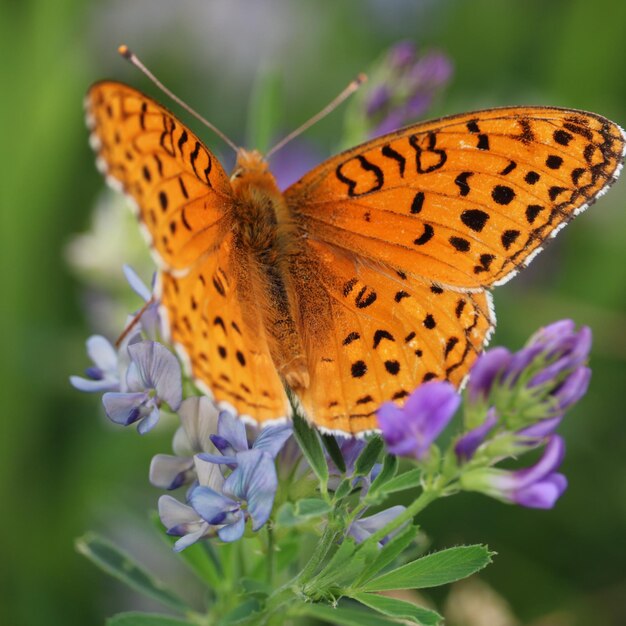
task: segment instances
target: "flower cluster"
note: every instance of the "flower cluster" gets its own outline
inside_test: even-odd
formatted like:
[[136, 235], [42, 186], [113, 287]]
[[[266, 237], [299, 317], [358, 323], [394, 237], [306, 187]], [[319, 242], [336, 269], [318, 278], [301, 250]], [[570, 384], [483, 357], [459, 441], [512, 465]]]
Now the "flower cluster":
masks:
[[449, 81], [452, 75], [452, 64], [444, 54], [434, 51], [419, 54], [413, 42], [403, 40], [392, 47], [372, 73], [370, 85], [365, 96], [364, 110], [370, 130], [368, 135], [375, 137], [392, 131], [419, 118], [429, 109], [436, 95]]
[[[563, 459], [565, 450], [563, 439], [554, 433], [566, 411], [584, 395], [588, 386], [591, 372], [586, 363], [591, 345], [591, 332], [587, 326], [577, 331], [572, 320], [562, 320], [543, 328], [534, 335], [523, 349], [515, 353], [499, 346], [482, 354], [472, 367], [466, 392], [465, 419], [466, 432], [457, 439], [453, 448], [459, 468], [459, 486], [528, 507], [551, 508], [567, 487], [567, 479], [557, 471]], [[449, 383], [433, 381], [422, 385], [411, 395], [402, 409], [391, 403], [384, 404], [378, 411], [378, 422], [389, 451], [395, 454], [412, 457], [419, 461], [427, 457], [435, 440], [452, 419], [461, 402], [461, 398]], [[512, 471], [491, 466], [505, 459], [515, 457], [542, 444], [545, 448], [541, 459], [532, 467]]]
[[256, 531], [267, 523], [278, 484], [274, 459], [292, 432], [289, 424], [261, 430], [252, 447], [248, 446], [245, 425], [226, 411], [219, 413], [212, 401], [204, 396], [183, 397], [182, 371], [179, 361], [167, 347], [155, 340], [159, 333], [158, 302], [131, 269], [125, 267], [124, 272], [131, 287], [145, 301], [140, 314], [129, 318], [124, 338], [117, 349], [103, 336], [91, 336], [87, 342], [87, 352], [93, 364], [86, 370], [86, 378], [72, 376], [69, 381], [79, 390], [90, 392], [103, 392], [102, 402], [106, 415], [115, 423], [125, 426], [136, 423], [138, 432], [144, 435], [157, 425], [163, 405], [178, 414], [181, 424], [173, 439], [174, 455], [158, 454], [153, 458], [150, 468], [150, 480], [155, 486], [171, 491], [191, 482], [184, 504], [170, 496], [163, 496], [159, 501], [159, 514], [169, 534], [182, 537], [175, 543], [175, 549], [180, 550], [201, 538], [217, 534], [223, 541], [234, 541], [242, 536], [247, 518], [252, 520], [252, 529]]
[[253, 532], [258, 530], [269, 520], [278, 483], [274, 459], [291, 434], [290, 425], [273, 426], [263, 429], [249, 448], [245, 425], [225, 410], [219, 414], [217, 433], [208, 437], [221, 454], [201, 453], [193, 457], [198, 482], [189, 492], [187, 498], [188, 504], [182, 504], [171, 496], [163, 495], [159, 501], [159, 515], [169, 534], [182, 537], [175, 544], [175, 550], [181, 550], [199, 539], [217, 534], [223, 542], [231, 542], [240, 539], [244, 532], [246, 519], [251, 519]]

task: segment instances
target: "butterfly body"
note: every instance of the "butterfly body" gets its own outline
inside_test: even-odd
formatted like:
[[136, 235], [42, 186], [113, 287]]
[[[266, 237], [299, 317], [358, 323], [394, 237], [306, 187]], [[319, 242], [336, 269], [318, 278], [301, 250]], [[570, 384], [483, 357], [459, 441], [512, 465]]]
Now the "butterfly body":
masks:
[[400, 403], [421, 383], [439, 378], [460, 385], [496, 324], [489, 290], [522, 270], [559, 230], [603, 193], [618, 176], [624, 154], [624, 133], [617, 125], [594, 113], [547, 107], [506, 107], [453, 116], [405, 128], [331, 157], [282, 193], [261, 154], [240, 149], [233, 173], [229, 178], [215, 157], [188, 128], [154, 100], [116, 81], [94, 84], [87, 96], [88, 121], [101, 170], [135, 202], [137, 218], [160, 268], [158, 291], [166, 330], [200, 388], [245, 418], [264, 423], [290, 416], [291, 408], [286, 389], [295, 393], [308, 419], [319, 428], [352, 435], [376, 429], [376, 408], [389, 399]]
[[[308, 387], [309, 377], [297, 314], [297, 303], [293, 295], [295, 291], [291, 280], [292, 270], [297, 264], [297, 256], [302, 254], [301, 243], [305, 235], [298, 225], [290, 211], [280, 190], [263, 157], [259, 152], [240, 149], [231, 181], [234, 196], [232, 208], [232, 226], [240, 271], [245, 277], [240, 283], [249, 283], [249, 288], [240, 288], [238, 297], [255, 317], [261, 315], [263, 327], [268, 330], [268, 344], [273, 363], [280, 375], [292, 389], [297, 390]], [[248, 324], [249, 328], [254, 329], [254, 325]]]

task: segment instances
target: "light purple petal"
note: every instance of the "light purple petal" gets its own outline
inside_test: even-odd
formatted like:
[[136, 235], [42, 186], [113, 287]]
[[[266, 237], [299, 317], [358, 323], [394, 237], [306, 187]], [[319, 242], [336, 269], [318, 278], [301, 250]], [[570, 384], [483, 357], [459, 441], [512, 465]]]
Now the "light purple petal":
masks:
[[203, 461], [196, 455], [193, 460], [199, 484], [210, 488], [219, 493], [223, 490], [224, 479], [220, 465]]
[[414, 437], [409, 435], [407, 421], [404, 415], [404, 411], [393, 402], [386, 402], [377, 409], [377, 423], [382, 432], [384, 440], [390, 453], [400, 456], [409, 456], [413, 454], [416, 448], [416, 442]]
[[119, 384], [116, 380], [106, 379], [96, 380], [88, 379], [77, 376], [70, 376], [69, 380], [73, 387], [80, 391], [87, 392], [94, 392], [117, 391], [119, 388]]
[[104, 337], [99, 335], [95, 335], [88, 338], [86, 343], [88, 356], [92, 361], [103, 373], [117, 375], [117, 360], [118, 362], [117, 352], [110, 342]]
[[198, 529], [183, 536], [178, 540], [175, 543], [173, 548], [175, 552], [179, 552], [206, 536], [209, 535], [211, 530], [209, 525], [205, 522], [198, 525]]
[[251, 448], [267, 452], [274, 459], [280, 451], [287, 440], [292, 434], [292, 427], [288, 424], [262, 428]]
[[422, 434], [426, 448], [430, 445], [447, 425], [461, 403], [461, 398], [451, 383], [442, 381], [431, 381], [421, 385], [409, 396], [404, 407], [404, 412], [413, 423], [419, 426], [419, 430]]
[[144, 417], [138, 424], [137, 427], [139, 434], [143, 435], [150, 431], [159, 421], [160, 413], [158, 406], [154, 405], [152, 409], [149, 414]]
[[511, 361], [512, 355], [506, 348], [501, 347], [497, 347], [484, 352], [476, 361], [472, 367], [467, 387], [468, 397], [471, 402], [486, 398], [489, 394], [494, 383], [497, 377], [503, 373]]
[[155, 389], [159, 398], [167, 402], [175, 412], [178, 408], [182, 400], [182, 388], [180, 364], [174, 355], [160, 343], [149, 341], [143, 341], [129, 346], [128, 351], [133, 362], [138, 369], [140, 377], [146, 388]]
[[200, 453], [196, 456], [204, 461], [211, 463], [218, 464], [233, 465], [234, 467], [237, 463], [237, 456], [225, 456], [217, 455], [209, 453]]
[[539, 482], [549, 475], [555, 472], [559, 467], [564, 457], [565, 451], [565, 447], [564, 440], [559, 435], [553, 435], [548, 442], [539, 461], [532, 467], [507, 473], [495, 479], [493, 483], [496, 488], [510, 492], [519, 491], [535, 483]]
[[368, 117], [376, 114], [389, 104], [391, 95], [389, 88], [386, 84], [381, 84], [372, 88], [369, 92], [365, 106], [365, 112]]
[[395, 69], [402, 69], [407, 67], [414, 63], [416, 56], [416, 51], [415, 44], [409, 40], [405, 40], [398, 42], [391, 47], [388, 53], [388, 57], [390, 66]]
[[245, 520], [242, 514], [239, 519], [233, 523], [222, 527], [218, 529], [217, 533], [221, 540], [225, 542], [231, 542], [239, 540], [243, 535], [245, 528]]
[[162, 523], [168, 529], [180, 526], [187, 525], [199, 522], [199, 516], [190, 506], [186, 505], [169, 495], [162, 495], [158, 501], [158, 513]]
[[523, 437], [527, 437], [539, 440], [551, 435], [556, 429], [562, 420], [563, 416], [562, 415], [558, 415], [552, 418], [543, 419], [532, 425], [518, 431], [517, 434]]
[[453, 72], [453, 67], [448, 57], [441, 53], [437, 52], [431, 52], [419, 58], [410, 70], [410, 78], [414, 85], [414, 89], [433, 92], [435, 88], [439, 87], [449, 81]]
[[512, 498], [516, 503], [525, 507], [547, 509], [553, 508], [556, 502], [567, 488], [567, 478], [562, 474], [558, 473], [554, 473], [549, 475], [544, 479], [514, 493]]
[[247, 501], [249, 513], [253, 523], [252, 529], [255, 531], [265, 524], [271, 513], [275, 494], [278, 484], [274, 461], [268, 453], [258, 450], [249, 450], [237, 454], [238, 467], [231, 473], [224, 483], [224, 493]]
[[126, 279], [133, 291], [141, 298], [145, 301], [148, 301], [152, 296], [151, 292], [139, 277], [132, 267], [125, 264], [123, 267], [123, 271]]
[[148, 394], [141, 392], [130, 393], [108, 392], [103, 395], [102, 400], [106, 414], [114, 422], [125, 426], [135, 422], [142, 417], [142, 413], [141, 409], [145, 402], [149, 399]]
[[[348, 534], [352, 536], [358, 544], [360, 543], [392, 521], [399, 515], [406, 510], [406, 506], [397, 505], [365, 518], [361, 518], [354, 521], [349, 528]], [[391, 533], [389, 537], [385, 537], [378, 545], [382, 545], [388, 541], [390, 537], [397, 533], [401, 529], [396, 529], [396, 531]]]
[[484, 442], [486, 437], [498, 422], [498, 416], [494, 408], [490, 408], [484, 421], [481, 425], [469, 431], [458, 440], [454, 448], [456, 456], [464, 462], [472, 458], [479, 446]]
[[149, 479], [151, 484], [156, 487], [168, 490], [172, 490], [178, 488], [192, 477], [192, 471], [194, 467], [193, 457], [181, 457], [163, 454], [157, 454], [152, 459], [149, 471]]
[[580, 400], [584, 396], [587, 391], [591, 377], [591, 369], [587, 367], [581, 366], [572, 372], [558, 389], [553, 394], [558, 402], [560, 410], [565, 410]]
[[214, 448], [209, 439], [210, 434], [217, 432], [218, 412], [215, 406], [207, 396], [195, 396], [183, 400], [178, 411], [185, 438], [180, 435], [175, 436], [174, 449], [178, 455], [182, 452], [195, 453], [204, 451], [213, 452]]
[[245, 426], [242, 420], [237, 418], [227, 411], [221, 411], [218, 418], [218, 435], [230, 443], [236, 452], [248, 450], [248, 444]]
[[413, 456], [418, 459], [422, 459], [436, 438], [451, 420], [461, 401], [460, 397], [452, 384], [442, 381], [432, 381], [423, 384], [412, 392], [402, 410], [392, 403], [384, 403], [377, 412], [377, 420], [389, 452], [393, 454], [404, 456]]
[[238, 503], [206, 486], [197, 486], [191, 492], [189, 498], [189, 502], [198, 515], [210, 524], [214, 524], [216, 519], [223, 519], [227, 516], [234, 514], [240, 510], [240, 506]]
[[217, 434], [209, 434], [209, 440], [213, 445], [222, 455], [227, 456], [232, 456], [237, 452], [228, 440], [221, 436]]

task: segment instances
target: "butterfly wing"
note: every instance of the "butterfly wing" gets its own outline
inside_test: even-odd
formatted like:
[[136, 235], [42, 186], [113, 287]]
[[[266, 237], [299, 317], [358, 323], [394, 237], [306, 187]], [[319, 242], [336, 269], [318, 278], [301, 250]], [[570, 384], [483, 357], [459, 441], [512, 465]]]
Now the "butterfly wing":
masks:
[[[455, 116], [403, 129], [337, 155], [311, 171], [285, 192], [286, 201], [307, 235], [302, 261], [293, 273], [301, 309], [310, 312], [300, 318], [312, 375], [310, 388], [302, 394], [304, 407], [316, 425], [346, 432], [358, 432], [376, 427], [373, 413], [382, 400], [399, 400], [425, 379], [446, 379], [458, 384], [467, 373], [494, 325], [487, 288], [504, 282], [530, 262], [548, 239], [604, 192], [619, 174], [624, 151], [624, 133], [617, 125], [595, 114], [552, 108], [515, 107]], [[314, 273], [322, 286], [312, 292], [305, 277]], [[321, 318], [332, 320], [321, 334]]]
[[137, 217], [160, 269], [160, 286], [162, 307], [173, 342], [178, 345], [196, 382], [219, 401], [232, 406], [242, 415], [261, 421], [279, 418], [287, 414], [288, 402], [281, 382], [272, 363], [264, 332], [258, 320], [246, 314], [242, 306], [242, 295], [250, 291], [246, 276], [247, 258], [234, 244], [232, 237], [232, 191], [229, 180], [218, 160], [189, 129], [155, 101], [128, 86], [115, 82], [101, 82], [90, 88], [86, 100], [87, 119], [91, 132], [91, 143], [97, 153], [97, 163], [111, 184], [125, 192], [134, 202]]
[[403, 129], [347, 151], [323, 163], [286, 191], [287, 202], [302, 218], [311, 237], [374, 260], [418, 274], [440, 284], [465, 289], [483, 288], [503, 283], [529, 262], [548, 239], [599, 196], [618, 176], [624, 152], [624, 135], [620, 127], [600, 116], [586, 112], [544, 107], [520, 107], [496, 109], [450, 117]]
[[316, 426], [332, 431], [355, 433], [377, 429], [375, 413], [380, 404], [388, 400], [402, 400], [420, 383], [434, 379], [449, 380], [458, 385], [481, 350], [493, 326], [490, 294], [484, 291], [466, 293], [444, 288], [423, 279], [362, 258], [321, 241], [309, 240], [293, 269], [302, 319], [310, 381], [308, 388], [298, 391], [305, 413]]

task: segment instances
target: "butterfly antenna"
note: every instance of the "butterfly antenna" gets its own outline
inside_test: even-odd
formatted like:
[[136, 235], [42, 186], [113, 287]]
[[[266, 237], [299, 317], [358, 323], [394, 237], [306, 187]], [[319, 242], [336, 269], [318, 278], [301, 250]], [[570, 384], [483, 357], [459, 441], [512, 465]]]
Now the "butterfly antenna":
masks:
[[133, 318], [120, 335], [117, 339], [114, 346], [118, 349], [123, 341], [140, 320], [142, 316], [147, 309], [150, 305], [154, 304], [155, 300], [153, 295], [149, 300], [147, 300], [140, 310], [135, 314]]
[[312, 126], [336, 108], [362, 85], [367, 80], [367, 76], [361, 73], [336, 97], [326, 106], [320, 111], [299, 127], [281, 140], [272, 148], [267, 153], [266, 158], [268, 158], [282, 148], [289, 142]]
[[145, 74], [154, 84], [179, 105], [197, 119], [209, 128], [236, 152], [238, 151], [237, 145], [215, 126], [199, 114], [161, 83], [156, 77], [138, 58], [126, 45], [119, 45], [118, 50], [119, 54]]

